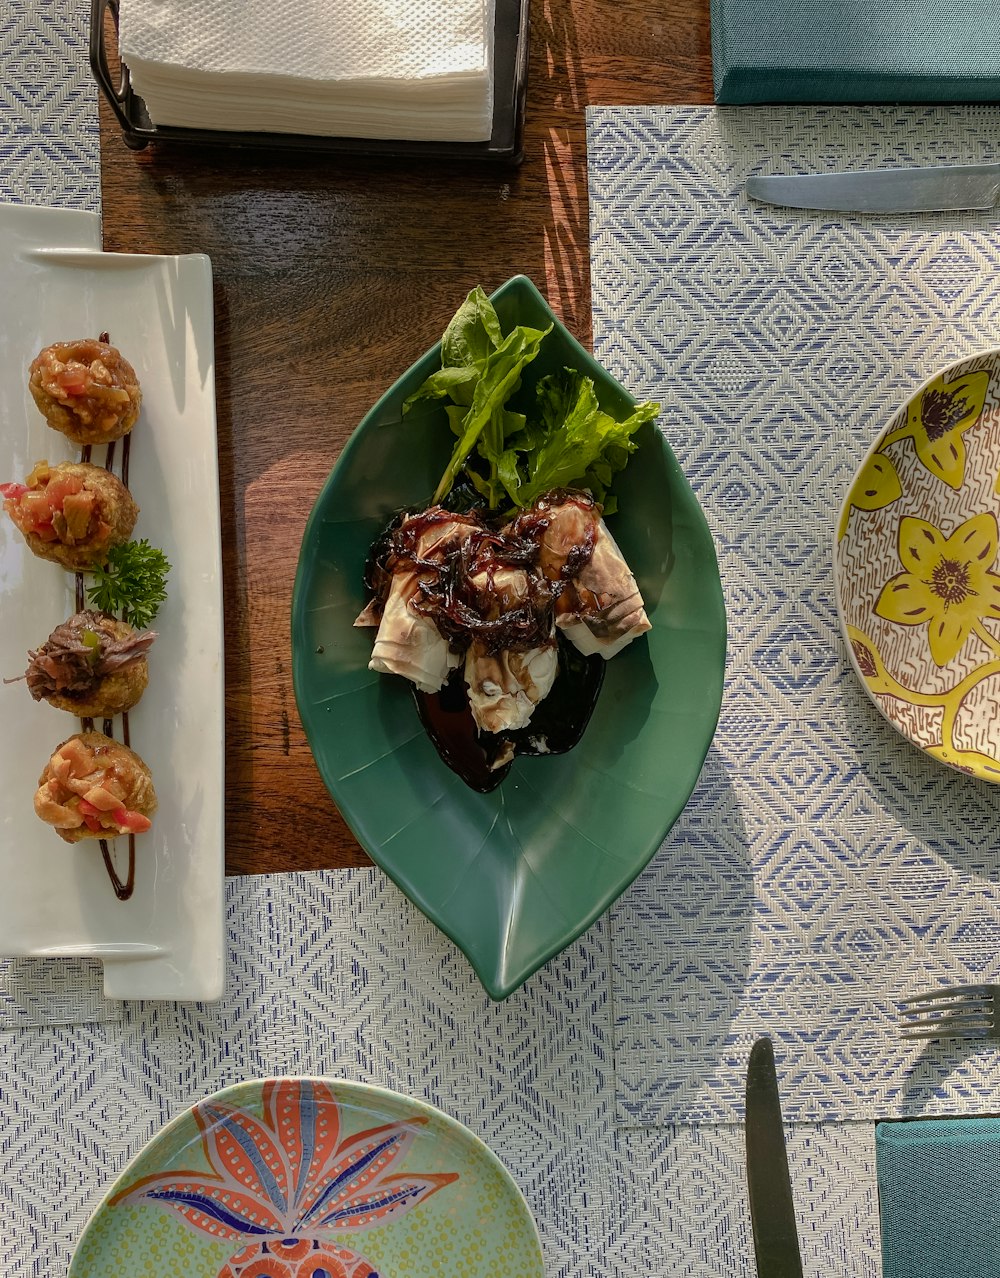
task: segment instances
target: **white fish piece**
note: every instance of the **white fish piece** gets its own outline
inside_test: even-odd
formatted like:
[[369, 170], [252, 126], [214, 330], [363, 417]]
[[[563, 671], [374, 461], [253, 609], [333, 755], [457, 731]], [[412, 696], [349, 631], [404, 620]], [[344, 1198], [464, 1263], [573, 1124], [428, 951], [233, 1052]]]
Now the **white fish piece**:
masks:
[[[400, 675], [410, 681], [421, 691], [431, 693], [439, 691], [455, 668], [461, 664], [461, 655], [453, 652], [448, 641], [440, 632], [432, 619], [424, 615], [413, 606], [422, 588], [420, 572], [412, 567], [394, 573], [388, 596], [379, 619], [376, 607], [370, 602], [354, 623], [358, 627], [378, 624], [378, 629], [368, 667], [374, 672]], [[472, 521], [457, 518], [431, 527], [419, 537], [416, 549], [418, 558], [425, 561], [441, 559], [478, 526]]]
[[643, 600], [634, 576], [604, 521], [600, 519], [593, 553], [590, 560], [576, 576], [573, 587], [557, 605], [556, 624], [584, 656], [599, 653], [606, 660], [614, 656], [635, 639], [652, 628], [645, 611]]
[[[527, 725], [536, 706], [550, 691], [558, 669], [557, 646], [551, 635], [544, 643], [526, 651], [505, 650], [491, 656], [482, 640], [474, 639], [466, 653], [464, 673], [472, 714], [479, 730], [495, 734], [504, 731], [514, 731]], [[531, 588], [527, 573], [522, 569], [503, 566], [488, 573], [476, 574], [471, 581], [483, 598], [489, 599], [494, 617], [515, 609], [528, 598]]]
[[493, 734], [520, 729], [528, 724], [537, 705], [550, 691], [558, 670], [557, 648], [553, 642], [524, 652], [505, 651], [495, 656], [488, 655], [479, 644], [473, 643], [467, 652], [464, 672], [473, 717], [479, 730]]
[[557, 579], [564, 564], [576, 548], [585, 542], [591, 525], [596, 523], [593, 553], [567, 586], [556, 603], [556, 624], [579, 651], [586, 655], [600, 654], [607, 661], [651, 627], [636, 580], [612, 535], [595, 507], [588, 507], [585, 501], [571, 498], [551, 509], [540, 547], [540, 567], [548, 577]]
[[461, 657], [453, 652], [433, 622], [409, 606], [421, 588], [415, 574], [408, 573], [395, 576], [380, 622], [368, 668], [375, 672], [400, 675], [414, 683], [419, 690], [430, 693], [439, 691], [454, 668], [460, 663]]
[[620, 652], [641, 634], [651, 629], [651, 625], [642, 613], [643, 621], [638, 621], [623, 633], [614, 638], [599, 636], [594, 630], [590, 621], [568, 622], [563, 618], [558, 624], [566, 637], [584, 656], [599, 655], [605, 660], [609, 660]]

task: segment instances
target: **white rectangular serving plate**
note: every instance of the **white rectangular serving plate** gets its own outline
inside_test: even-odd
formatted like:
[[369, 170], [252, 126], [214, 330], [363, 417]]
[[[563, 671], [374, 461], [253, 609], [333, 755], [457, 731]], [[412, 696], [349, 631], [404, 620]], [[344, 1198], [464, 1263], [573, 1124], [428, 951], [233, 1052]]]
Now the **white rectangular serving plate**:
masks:
[[[150, 652], [148, 690], [129, 715], [131, 744], [151, 769], [159, 803], [151, 831], [136, 838], [135, 891], [128, 901], [117, 900], [95, 839], [70, 846], [33, 814], [33, 794], [53, 748], [81, 727], [78, 719], [31, 698], [23, 681], [0, 686], [3, 730], [0, 739], [0, 956], [85, 956], [103, 961], [105, 994], [112, 998], [209, 1001], [221, 997], [225, 982], [223, 633], [211, 263], [204, 255], [154, 256], [102, 253], [99, 217], [81, 212], [0, 204], [0, 480], [22, 481], [38, 460], [79, 460], [80, 449], [47, 425], [28, 392], [28, 364], [46, 344], [107, 333], [135, 368], [144, 394], [141, 415], [132, 433], [129, 487], [141, 510], [133, 536], [162, 549], [171, 563], [167, 595], [153, 626], [159, 635]], [[73, 574], [32, 554], [6, 514], [0, 515], [0, 677], [23, 675], [28, 653], [75, 611]], [[123, 878], [127, 867], [127, 838], [110, 845]]]

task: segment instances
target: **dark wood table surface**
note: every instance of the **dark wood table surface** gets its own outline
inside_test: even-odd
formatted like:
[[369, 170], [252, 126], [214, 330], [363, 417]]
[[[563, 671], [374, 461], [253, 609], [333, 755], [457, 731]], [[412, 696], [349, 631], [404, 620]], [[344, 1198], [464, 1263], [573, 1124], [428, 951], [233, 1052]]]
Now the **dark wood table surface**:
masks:
[[138, 253], [207, 253], [213, 262], [226, 644], [226, 866], [229, 874], [367, 864], [367, 860], [323, 786], [296, 711], [292, 681], [289, 621], [293, 581], [304, 524], [317, 495], [351, 431], [387, 387], [436, 340], [459, 302], [477, 282], [489, 292], [517, 273], [531, 276], [572, 332], [591, 346], [585, 107], [712, 101], [708, 0], [532, 0], [524, 163], [520, 166], [433, 164], [165, 146], [134, 153], [125, 146], [110, 110], [102, 103], [101, 131], [104, 246], [107, 250]]

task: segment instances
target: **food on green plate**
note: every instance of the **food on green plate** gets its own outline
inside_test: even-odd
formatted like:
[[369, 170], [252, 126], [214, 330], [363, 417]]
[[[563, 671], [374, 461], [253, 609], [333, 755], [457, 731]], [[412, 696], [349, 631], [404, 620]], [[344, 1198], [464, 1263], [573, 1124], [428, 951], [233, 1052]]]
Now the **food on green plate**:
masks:
[[434, 508], [415, 516], [404, 516], [393, 524], [375, 548], [370, 565], [371, 601], [354, 625], [378, 627], [368, 668], [381, 673], [398, 674], [410, 680], [420, 691], [436, 692], [461, 660], [428, 613], [423, 587], [439, 579], [446, 565], [474, 531], [481, 527], [478, 519]]
[[490, 732], [525, 727], [535, 706], [549, 690], [555, 676], [556, 660], [552, 588], [529, 563], [535, 552], [527, 541], [518, 544], [475, 514], [455, 515], [437, 505], [394, 521], [372, 551], [368, 584], [373, 597], [355, 624], [379, 626], [368, 668], [380, 672], [404, 675], [423, 693], [436, 693], [460, 666], [468, 688], [470, 706], [478, 729]]
[[518, 517], [511, 526], [516, 534], [520, 521], [527, 519], [541, 529], [539, 540], [539, 569], [547, 578], [563, 583], [555, 604], [556, 624], [581, 653], [610, 659], [641, 634], [651, 629], [637, 583], [593, 500], [582, 493], [556, 493], [541, 498], [532, 512]]
[[109, 718], [131, 709], [140, 699], [148, 683], [148, 651], [157, 636], [154, 631], [138, 631], [128, 623], [102, 612], [84, 609], [55, 629], [41, 647], [28, 653], [29, 663], [24, 677], [31, 696], [82, 718]]
[[562, 752], [579, 740], [597, 696], [604, 662], [650, 628], [638, 586], [602, 516], [616, 508], [609, 486], [636, 447], [634, 433], [657, 414], [658, 404], [641, 405], [619, 422], [599, 406], [591, 379], [573, 368], [539, 380], [532, 394], [520, 394], [522, 373], [540, 352], [548, 332], [520, 326], [505, 335], [490, 300], [478, 287], [467, 297], [442, 339], [442, 365], [407, 402], [404, 412], [421, 400], [442, 400], [457, 443], [428, 508], [399, 514], [373, 546], [366, 573], [369, 601], [355, 625], [378, 627], [369, 669], [405, 676], [414, 686], [420, 714], [442, 758], [474, 788], [486, 791], [498, 784], [515, 754]]
[[[537, 705], [549, 694], [558, 670], [557, 644], [551, 614], [551, 595], [534, 576], [532, 566], [504, 566], [504, 553], [509, 540], [501, 535], [491, 562], [477, 568], [468, 580], [468, 589], [475, 602], [476, 615], [500, 626], [499, 632], [479, 632], [473, 627], [465, 654], [463, 673], [471, 713], [478, 730], [494, 734], [526, 728]], [[511, 617], [518, 619], [513, 627], [507, 626]]]
[[85, 731], [70, 737], [56, 748], [41, 775], [34, 800], [35, 813], [54, 828], [61, 838], [72, 843], [85, 839], [110, 839], [123, 834], [139, 834], [149, 830], [156, 805], [156, 797], [150, 772], [140, 757], [128, 747], [99, 732]]
[[609, 659], [650, 627], [635, 580], [602, 518], [599, 507], [589, 495], [572, 489], [545, 494], [533, 507], [497, 528], [479, 513], [452, 514], [439, 505], [396, 519], [373, 548], [367, 583], [372, 597], [355, 624], [378, 627], [369, 669], [406, 676], [421, 692], [436, 693], [461, 665], [476, 726], [491, 733], [525, 727], [535, 706], [549, 693], [555, 676], [557, 629], [584, 655]]
[[104, 468], [84, 462], [63, 462], [53, 466], [44, 460], [36, 465], [24, 483], [0, 483], [5, 509], [24, 537], [29, 547], [38, 557], [58, 563], [70, 571], [87, 571], [105, 563], [112, 547], [128, 540], [140, 511], [128, 490], [114, 474]]
[[54, 343], [42, 350], [30, 364], [29, 389], [35, 403], [49, 425], [80, 445], [101, 445], [118, 439], [130, 432], [138, 418], [142, 397], [136, 374], [128, 360], [103, 338]]

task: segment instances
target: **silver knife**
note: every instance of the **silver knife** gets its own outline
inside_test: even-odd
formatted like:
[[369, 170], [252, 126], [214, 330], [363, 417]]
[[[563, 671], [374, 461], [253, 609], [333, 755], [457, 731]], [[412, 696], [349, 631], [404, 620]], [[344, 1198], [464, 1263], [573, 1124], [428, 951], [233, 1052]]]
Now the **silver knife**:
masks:
[[805, 209], [869, 212], [920, 212], [954, 210], [985, 209], [993, 206], [1000, 191], [1000, 164], [914, 168], [893, 168], [812, 174], [750, 177], [746, 184], [747, 195], [772, 204]]
[[755, 1041], [750, 1054], [746, 1087], [746, 1162], [754, 1248], [759, 1278], [802, 1278], [802, 1267], [785, 1143], [772, 1042], [766, 1037]]

